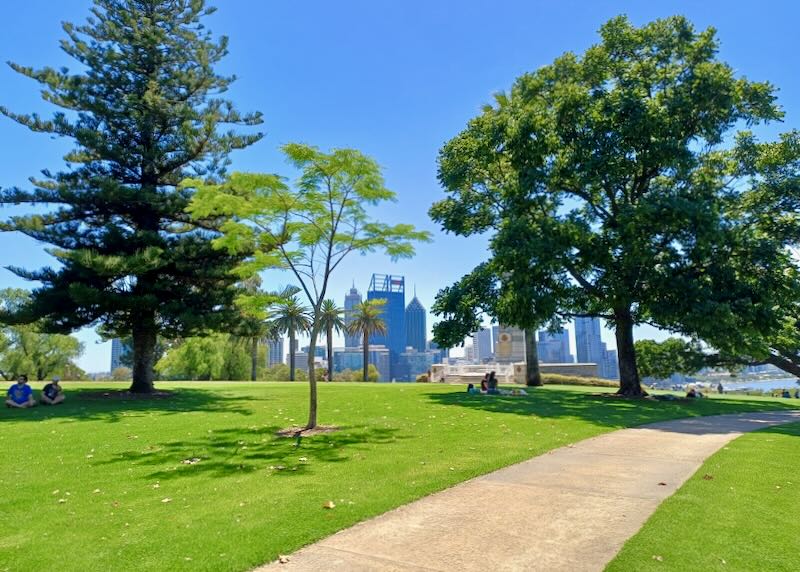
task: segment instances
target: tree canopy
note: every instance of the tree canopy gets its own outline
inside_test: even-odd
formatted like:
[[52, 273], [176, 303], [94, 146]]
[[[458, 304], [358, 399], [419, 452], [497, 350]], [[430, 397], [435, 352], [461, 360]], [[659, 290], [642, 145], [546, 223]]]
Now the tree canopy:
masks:
[[214, 11], [201, 0], [95, 0], [91, 16], [84, 25], [62, 24], [66, 37], [60, 47], [77, 63], [77, 71], [48, 67], [37, 69], [12, 63], [11, 68], [41, 84], [43, 99], [58, 108], [51, 118], [20, 114], [0, 106], [0, 113], [34, 131], [71, 139], [75, 147], [65, 155], [66, 169], [56, 172], [45, 170], [41, 178], [31, 179], [32, 190], [9, 188], [0, 191], [0, 204], [26, 204], [52, 206], [50, 211], [10, 217], [0, 224], [2, 230], [20, 232], [49, 245], [58, 265], [36, 271], [11, 268], [20, 277], [40, 282], [29, 303], [7, 319], [19, 323], [37, 322], [48, 332], [67, 333], [81, 327], [100, 324], [108, 337], [133, 336], [133, 392], [152, 391], [154, 355], [157, 334], [173, 338], [222, 327], [232, 314], [234, 276], [230, 272], [240, 257], [211, 247], [210, 239], [218, 234], [213, 219], [191, 219], [185, 210], [194, 192], [177, 184], [188, 176], [217, 177], [223, 174], [229, 152], [255, 143], [261, 134], [239, 135], [232, 127], [260, 124], [260, 114], [241, 114], [223, 97], [234, 78], [218, 74], [214, 69], [227, 53], [227, 38], [215, 38], [201, 22]]
[[[600, 28], [601, 41], [581, 55], [568, 53], [536, 71], [523, 75], [440, 151], [438, 176], [449, 197], [433, 205], [430, 215], [448, 231], [462, 235], [490, 233], [490, 259], [439, 295], [434, 310], [446, 318], [435, 328], [436, 340], [447, 347], [474, 329], [479, 312], [485, 311], [507, 324], [526, 327], [591, 315], [608, 320], [615, 329], [620, 369], [620, 393], [641, 395], [632, 327], [645, 323], [705, 340], [713, 346], [732, 353], [763, 353], [763, 340], [774, 333], [788, 316], [786, 300], [797, 300], [796, 265], [788, 248], [797, 235], [795, 210], [784, 204], [788, 191], [796, 192], [798, 157], [797, 134], [790, 134], [773, 143], [760, 143], [752, 133], [741, 129], [782, 118], [771, 84], [738, 78], [731, 67], [718, 59], [718, 42], [713, 28], [698, 32], [683, 16], [657, 20], [638, 28], [619, 16]], [[761, 212], [772, 206], [784, 230], [770, 229]]]

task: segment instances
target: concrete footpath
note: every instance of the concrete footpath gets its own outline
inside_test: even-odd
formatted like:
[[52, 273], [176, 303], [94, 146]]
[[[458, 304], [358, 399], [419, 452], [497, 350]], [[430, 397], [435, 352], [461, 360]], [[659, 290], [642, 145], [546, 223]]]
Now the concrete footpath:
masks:
[[494, 570], [601, 571], [629, 537], [636, 533], [658, 506], [696, 472], [705, 459], [742, 433], [789, 422], [800, 422], [800, 411], [735, 414], [668, 421], [601, 435], [463, 483], [361, 523], [294, 553], [286, 564], [273, 563], [257, 569], [261, 571], [477, 571]]

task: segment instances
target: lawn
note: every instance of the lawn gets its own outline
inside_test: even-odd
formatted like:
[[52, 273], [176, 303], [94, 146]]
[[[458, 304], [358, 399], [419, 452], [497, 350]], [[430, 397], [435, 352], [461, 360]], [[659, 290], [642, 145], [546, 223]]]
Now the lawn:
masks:
[[[175, 398], [145, 401], [108, 400], [98, 396], [113, 385], [66, 384], [68, 400], [63, 407], [25, 411], [5, 410], [0, 414], [0, 446], [4, 458], [0, 472], [0, 570], [246, 570], [359, 521], [461, 481], [572, 442], [614, 429], [671, 418], [793, 406], [794, 402], [762, 398], [717, 398], [687, 402], [630, 401], [598, 397], [596, 388], [547, 386], [526, 397], [493, 397], [466, 395], [461, 387], [415, 384], [322, 384], [320, 391], [321, 422], [341, 427], [338, 432], [295, 440], [275, 436], [277, 429], [304, 422], [308, 391], [304, 383], [189, 383], [159, 386], [176, 389]], [[93, 392], [77, 399], [76, 390]], [[775, 550], [786, 549], [786, 543], [775, 543]], [[322, 508], [331, 500], [335, 508]]]
[[797, 518], [800, 505], [800, 424], [791, 424], [763, 430], [740, 437], [708, 459], [697, 473], [678, 491], [661, 505], [636, 536], [631, 538], [617, 557], [608, 566], [607, 571], [656, 570], [797, 571], [800, 567], [800, 523]]

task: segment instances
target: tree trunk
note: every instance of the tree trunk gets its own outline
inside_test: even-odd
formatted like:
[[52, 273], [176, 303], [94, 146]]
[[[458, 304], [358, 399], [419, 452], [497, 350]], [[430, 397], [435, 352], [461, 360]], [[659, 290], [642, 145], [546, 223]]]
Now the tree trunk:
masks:
[[294, 330], [290, 328], [289, 333], [289, 353], [290, 381], [295, 381], [295, 337]]
[[309, 394], [309, 416], [306, 429], [312, 429], [316, 427], [317, 423], [317, 388], [315, 368], [315, 355], [317, 336], [317, 329], [314, 325], [311, 332], [308, 354], [308, 376], [310, 393]]
[[367, 332], [364, 332], [363, 341], [363, 381], [366, 382], [368, 381], [369, 361], [369, 337]]
[[633, 332], [633, 321], [628, 309], [615, 311], [615, 333], [617, 346], [620, 381], [620, 387], [618, 394], [633, 397], [646, 395], [641, 386], [637, 368]]
[[328, 369], [328, 377], [327, 381], [331, 382], [333, 378], [333, 344], [332, 337], [333, 331], [332, 327], [329, 327], [327, 332], [326, 339], [327, 364], [328, 364], [327, 371]]
[[258, 337], [253, 337], [251, 344], [251, 381], [257, 381], [258, 365], [258, 349], [259, 341]]
[[543, 386], [539, 365], [538, 354], [538, 349], [536, 341], [536, 333], [534, 329], [529, 329], [524, 331], [525, 339], [526, 373], [526, 386]]
[[154, 361], [157, 336], [154, 313], [151, 312], [148, 316], [140, 316], [134, 324], [132, 329], [133, 351], [133, 380], [129, 390], [133, 393], [152, 393], [154, 389]]

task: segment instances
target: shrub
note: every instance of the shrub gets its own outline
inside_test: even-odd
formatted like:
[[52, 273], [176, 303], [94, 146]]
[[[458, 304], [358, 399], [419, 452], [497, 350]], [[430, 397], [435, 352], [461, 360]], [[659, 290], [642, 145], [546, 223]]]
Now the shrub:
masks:
[[430, 381], [428, 374], [421, 374], [416, 377], [416, 382], [419, 383], [429, 383]]
[[609, 387], [618, 388], [620, 383], [615, 380], [604, 379], [592, 377], [572, 376], [559, 374], [545, 373], [541, 376], [544, 384], [578, 385], [579, 386]]

